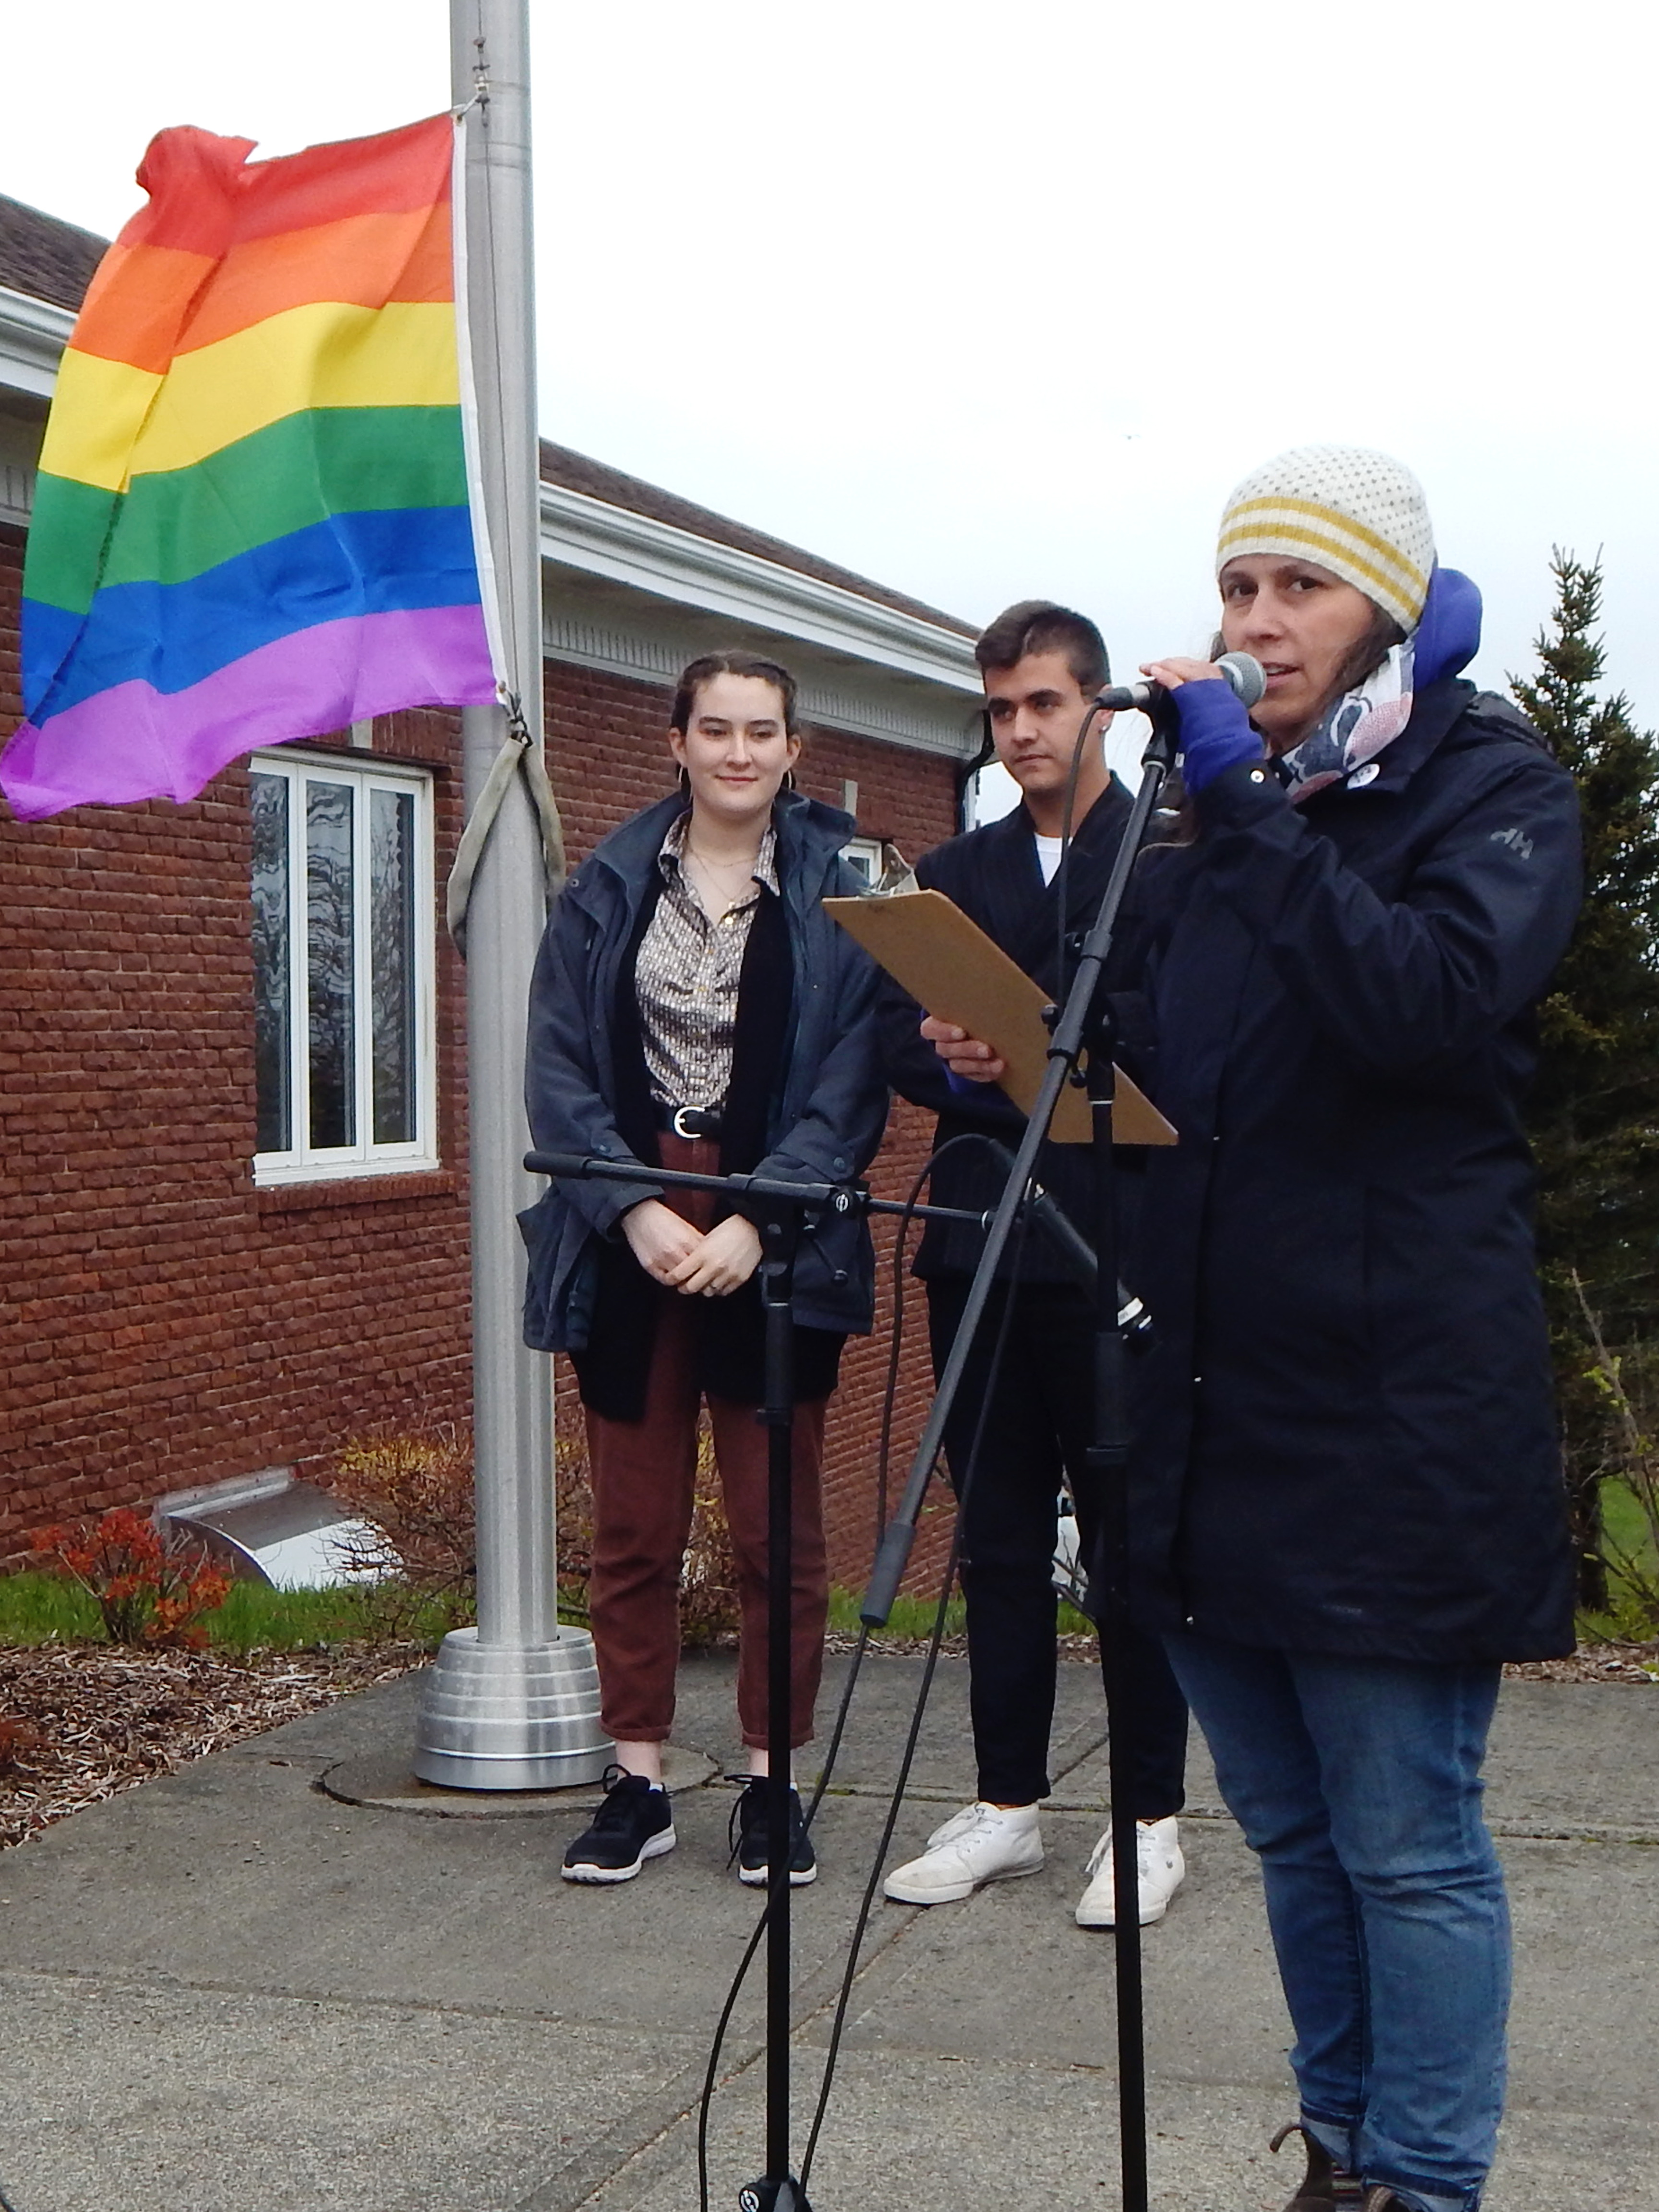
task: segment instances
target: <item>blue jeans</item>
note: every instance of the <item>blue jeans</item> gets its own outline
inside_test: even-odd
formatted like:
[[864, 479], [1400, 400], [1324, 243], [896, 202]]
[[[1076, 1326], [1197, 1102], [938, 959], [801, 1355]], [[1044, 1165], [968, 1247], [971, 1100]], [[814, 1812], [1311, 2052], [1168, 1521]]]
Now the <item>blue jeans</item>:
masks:
[[1482, 1817], [1480, 1771], [1501, 1674], [1497, 1665], [1447, 1666], [1261, 1650], [1181, 1632], [1166, 1638], [1174, 1671], [1211, 1747], [1223, 1796], [1261, 1862], [1268, 1917], [1296, 2042], [1291, 2055], [1305, 2124], [1338, 2160], [1422, 2212], [1474, 2212], [1493, 2152], [1503, 2099], [1510, 1974], [1510, 1923], [1500, 1867]]

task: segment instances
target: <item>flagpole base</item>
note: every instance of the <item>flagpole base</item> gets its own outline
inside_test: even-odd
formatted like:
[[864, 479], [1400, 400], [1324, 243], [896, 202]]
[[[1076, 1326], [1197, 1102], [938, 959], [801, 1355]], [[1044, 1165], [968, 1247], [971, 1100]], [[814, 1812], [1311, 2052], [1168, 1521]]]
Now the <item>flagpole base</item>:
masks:
[[422, 1781], [448, 1788], [485, 1790], [538, 1790], [580, 1785], [600, 1778], [615, 1748], [599, 1723], [599, 1686], [592, 1637], [585, 1629], [562, 1628], [554, 1642], [530, 1647], [480, 1645], [475, 1626], [448, 1633], [426, 1676], [416, 1723], [413, 1772]]

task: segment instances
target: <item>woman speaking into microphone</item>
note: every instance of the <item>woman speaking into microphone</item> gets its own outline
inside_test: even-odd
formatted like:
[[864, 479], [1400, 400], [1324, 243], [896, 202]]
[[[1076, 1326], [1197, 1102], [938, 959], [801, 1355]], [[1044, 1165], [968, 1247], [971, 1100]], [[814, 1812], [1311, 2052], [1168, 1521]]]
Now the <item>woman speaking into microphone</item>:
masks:
[[1182, 1142], [1151, 1161], [1146, 1217], [1160, 1224], [1139, 1280], [1159, 1332], [1136, 1460], [1137, 1583], [1166, 1628], [1173, 1668], [1212, 1747], [1224, 1796], [1261, 1860], [1272, 1931], [1292, 2023], [1308, 2169], [1296, 2212], [1360, 2201], [1369, 2212], [1471, 2212], [1479, 2203], [1501, 2111], [1510, 1942], [1503, 1878], [1481, 1816], [1480, 1770], [1503, 1662], [1571, 1651], [1573, 1581], [1519, 1102], [1534, 1060], [1530, 1012], [1570, 937], [1580, 891], [1576, 792], [1518, 713], [1458, 678], [1479, 644], [1480, 596], [1466, 578], [1437, 566], [1423, 491], [1409, 471], [1380, 453], [1314, 447], [1269, 461], [1227, 501], [1217, 550], [1223, 643], [1261, 662], [1267, 690], [1249, 717], [1210, 665], [1171, 658], [1146, 671], [1173, 691], [1194, 835], [1146, 867], [1158, 1098]]
[[[1573, 1583], [1519, 1103], [1534, 1059], [1530, 1013], [1570, 936], [1580, 891], [1575, 789], [1517, 712], [1458, 678], [1479, 643], [1480, 597], [1468, 579], [1437, 566], [1423, 491], [1406, 468], [1375, 452], [1310, 447], [1267, 462], [1227, 501], [1218, 549], [1222, 645], [1261, 662], [1267, 690], [1249, 714], [1212, 664], [1177, 657], [1147, 665], [1177, 710], [1188, 805], [1176, 843], [1143, 856], [1136, 884], [1154, 1063], [1141, 1072], [1180, 1143], [1148, 1154], [1137, 1282], [1156, 1323], [1130, 1468], [1133, 1590], [1211, 1746], [1223, 1794], [1261, 1863], [1272, 1932], [1293, 2027], [1307, 2173], [1287, 2212], [1474, 2212], [1492, 2159], [1502, 2098], [1510, 1944], [1503, 1879], [1480, 1814], [1480, 1766], [1503, 1662], [1571, 1651]], [[938, 1048], [965, 1073], [984, 1073], [984, 1047], [947, 1038]]]

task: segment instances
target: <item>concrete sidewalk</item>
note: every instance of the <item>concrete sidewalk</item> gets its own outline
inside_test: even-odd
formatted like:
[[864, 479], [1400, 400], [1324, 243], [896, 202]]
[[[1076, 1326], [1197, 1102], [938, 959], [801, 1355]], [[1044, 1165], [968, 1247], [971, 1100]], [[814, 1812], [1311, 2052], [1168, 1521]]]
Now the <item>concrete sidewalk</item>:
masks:
[[[318, 1785], [328, 1771], [408, 1751], [413, 1680], [333, 1707], [78, 1815], [0, 1858], [0, 2183], [18, 2212], [567, 2212], [697, 2207], [695, 2116], [714, 2018], [757, 1906], [725, 1868], [732, 1790], [715, 1782], [677, 1795], [678, 1851], [618, 1890], [573, 1889], [556, 1869], [592, 1794], [556, 1813], [479, 1819], [419, 1817], [341, 1803]], [[1117, 2203], [1110, 1942], [1073, 1924], [1082, 1863], [1103, 1823], [1104, 1770], [1097, 1678], [1064, 1666], [1045, 1870], [933, 1911], [877, 1905], [811, 2195], [817, 2212], [1039, 2206], [1091, 2212]], [[1659, 1695], [1644, 1688], [1521, 1683], [1505, 1688], [1493, 1744], [1491, 1808], [1511, 1878], [1519, 1944], [1511, 2113], [1486, 2212], [1658, 2212]], [[1267, 2137], [1295, 2108], [1256, 1872], [1194, 1747], [1184, 1830], [1188, 1882], [1146, 1943], [1154, 2204], [1163, 2212], [1278, 2212], [1300, 2167], [1267, 2156]], [[824, 1875], [796, 1900], [798, 2098], [809, 2113], [843, 1958], [919, 1676], [915, 1661], [869, 1662], [848, 1747], [817, 1830]], [[711, 2204], [726, 2212], [762, 2166], [759, 1974], [736, 2017], [712, 2123]], [[905, 1855], [972, 1787], [962, 1662], [943, 1667], [894, 1850]], [[677, 1739], [721, 1768], [735, 1758], [729, 1662], [688, 1662]], [[847, 1662], [831, 1663], [826, 1714]]]

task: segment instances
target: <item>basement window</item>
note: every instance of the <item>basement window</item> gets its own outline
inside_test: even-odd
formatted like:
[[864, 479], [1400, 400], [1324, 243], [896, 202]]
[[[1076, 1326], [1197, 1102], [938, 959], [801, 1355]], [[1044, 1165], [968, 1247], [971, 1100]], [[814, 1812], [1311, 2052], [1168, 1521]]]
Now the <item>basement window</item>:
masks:
[[856, 836], [842, 847], [842, 856], [864, 879], [867, 886], [872, 889], [880, 879], [883, 870], [883, 849], [881, 839]]
[[261, 1187], [374, 1173], [425, 1170], [437, 1165], [434, 995], [434, 890], [430, 780], [418, 772], [307, 756], [256, 756], [252, 764], [252, 879], [256, 1096], [255, 1182]]

